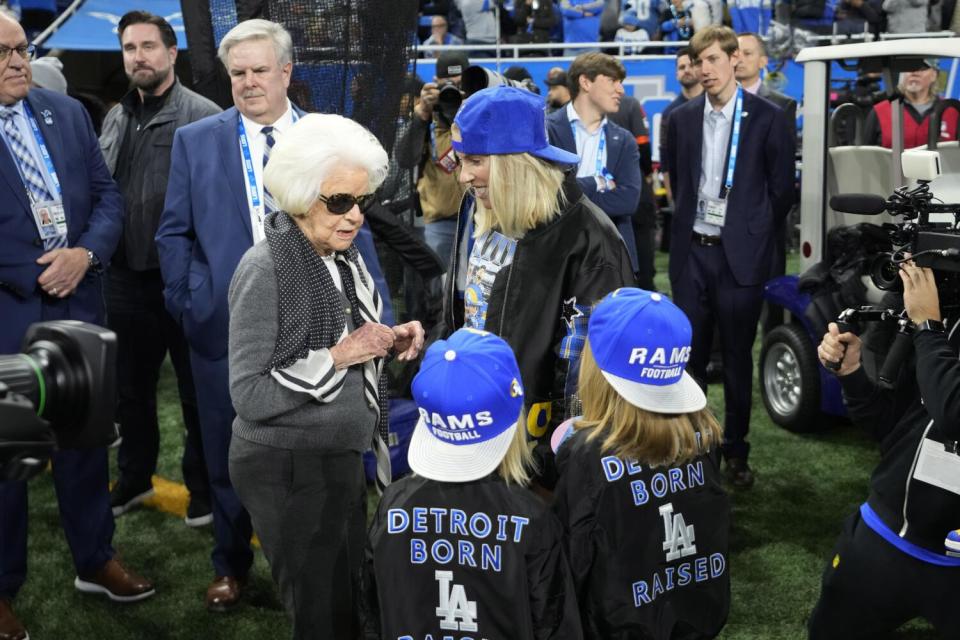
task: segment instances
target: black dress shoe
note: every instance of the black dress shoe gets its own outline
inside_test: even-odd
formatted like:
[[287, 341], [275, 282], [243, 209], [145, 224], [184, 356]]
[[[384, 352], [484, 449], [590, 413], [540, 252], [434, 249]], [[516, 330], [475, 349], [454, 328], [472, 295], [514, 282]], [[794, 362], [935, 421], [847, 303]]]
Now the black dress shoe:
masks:
[[750, 467], [745, 459], [735, 458], [731, 458], [726, 460], [726, 475], [728, 480], [735, 488], [742, 489], [746, 489], [752, 487], [755, 481], [754, 475]]

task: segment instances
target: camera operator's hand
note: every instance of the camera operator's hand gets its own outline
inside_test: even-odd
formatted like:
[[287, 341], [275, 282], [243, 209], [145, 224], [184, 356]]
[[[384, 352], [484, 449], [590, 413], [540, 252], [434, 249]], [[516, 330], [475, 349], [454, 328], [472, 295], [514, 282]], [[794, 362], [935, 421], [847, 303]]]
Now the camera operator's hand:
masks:
[[433, 111], [439, 99], [439, 89], [436, 82], [428, 82], [422, 87], [419, 101], [414, 108], [416, 115], [426, 122], [432, 120]]
[[939, 298], [933, 271], [928, 268], [920, 268], [910, 259], [900, 265], [900, 276], [904, 285], [904, 307], [910, 320], [915, 324], [919, 324], [927, 320], [941, 321]]
[[827, 363], [840, 363], [840, 368], [834, 372], [839, 376], [849, 375], [861, 367], [861, 339], [853, 332], [840, 333], [837, 323], [829, 323], [828, 330], [817, 349], [818, 358], [823, 366], [829, 369]]
[[395, 344], [395, 334], [391, 328], [378, 323], [367, 322], [358, 329], [347, 335], [341, 342], [329, 349], [337, 370], [341, 370], [350, 366], [364, 363], [376, 357], [385, 357]]

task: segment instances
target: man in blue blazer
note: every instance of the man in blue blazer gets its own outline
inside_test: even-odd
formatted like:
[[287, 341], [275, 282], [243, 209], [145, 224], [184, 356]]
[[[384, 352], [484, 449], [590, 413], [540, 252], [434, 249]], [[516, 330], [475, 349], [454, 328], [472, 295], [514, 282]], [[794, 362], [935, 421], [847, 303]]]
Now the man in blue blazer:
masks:
[[675, 302], [688, 315], [693, 327], [692, 354], [687, 368], [703, 385], [715, 325], [718, 329], [722, 346], [725, 411], [725, 437], [722, 449], [731, 482], [737, 487], [750, 487], [755, 479], [747, 462], [750, 447], [746, 440], [749, 427], [752, 393], [752, 349], [761, 308], [763, 285], [769, 274], [777, 233], [791, 205], [794, 191], [794, 140], [782, 109], [739, 88], [733, 71], [739, 59], [738, 40], [731, 28], [714, 26], [698, 31], [690, 42], [691, 57], [700, 70], [704, 94], [673, 110], [668, 125], [668, 164], [675, 205], [671, 233], [669, 272]]
[[604, 211], [612, 219], [625, 242], [634, 272], [638, 270], [637, 248], [631, 220], [637, 209], [641, 193], [642, 179], [638, 146], [632, 134], [608, 119], [607, 115], [617, 113], [624, 91], [622, 84], [627, 74], [621, 62], [612, 56], [596, 52], [580, 54], [572, 63], [567, 73], [568, 83], [572, 99], [565, 107], [557, 110], [547, 116], [548, 137], [551, 144], [576, 154], [581, 158], [577, 171], [577, 181], [587, 197]]
[[[104, 163], [89, 117], [79, 102], [51, 91], [30, 88], [32, 50], [19, 23], [0, 15], [0, 203], [0, 353], [18, 352], [27, 327], [38, 321], [72, 319], [103, 325], [104, 318], [101, 272], [117, 246], [122, 222], [122, 198]], [[141, 600], [155, 593], [149, 582], [131, 573], [116, 560], [111, 544], [114, 524], [109, 502], [107, 451], [103, 448], [57, 451], [53, 457], [53, 473], [62, 524], [77, 572], [75, 587], [82, 591], [101, 593], [117, 601]], [[28, 635], [9, 604], [25, 580], [27, 563], [27, 488], [25, 482], [0, 482], [0, 638], [18, 640]]]
[[205, 604], [210, 611], [226, 611], [238, 602], [253, 559], [250, 543], [252, 529], [250, 518], [233, 490], [228, 471], [228, 455], [234, 415], [229, 389], [227, 354], [228, 328], [227, 290], [241, 256], [263, 236], [262, 220], [268, 211], [268, 195], [263, 191], [262, 170], [267, 150], [301, 114], [289, 101], [286, 94], [292, 68], [292, 43], [289, 35], [280, 25], [264, 20], [250, 20], [239, 24], [222, 39], [219, 53], [231, 78], [234, 107], [176, 130], [166, 199], [156, 238], [167, 308], [181, 324], [190, 347], [204, 450], [210, 483], [214, 521], [215, 546], [212, 555], [215, 578], [206, 591]]

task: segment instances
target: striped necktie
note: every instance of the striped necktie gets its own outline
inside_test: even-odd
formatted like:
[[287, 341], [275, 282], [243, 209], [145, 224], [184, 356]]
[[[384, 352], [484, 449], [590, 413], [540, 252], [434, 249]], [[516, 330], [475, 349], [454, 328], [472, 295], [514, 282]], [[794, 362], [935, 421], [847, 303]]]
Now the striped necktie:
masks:
[[[276, 141], [274, 134], [275, 130], [273, 126], [266, 126], [261, 129], [261, 133], [265, 136], [266, 143], [264, 148], [263, 159], [263, 168], [266, 169], [273, 147]], [[275, 200], [264, 185], [263, 193], [264, 199], [265, 215], [278, 210]]]
[[[24, 139], [14, 119], [17, 114], [13, 107], [2, 107], [0, 111], [0, 117], [3, 121], [3, 126], [8, 145], [19, 166], [24, 183], [34, 202], [45, 202], [53, 199], [47, 187], [40, 169]], [[67, 247], [67, 240], [65, 235], [59, 235], [44, 239], [44, 250]]]

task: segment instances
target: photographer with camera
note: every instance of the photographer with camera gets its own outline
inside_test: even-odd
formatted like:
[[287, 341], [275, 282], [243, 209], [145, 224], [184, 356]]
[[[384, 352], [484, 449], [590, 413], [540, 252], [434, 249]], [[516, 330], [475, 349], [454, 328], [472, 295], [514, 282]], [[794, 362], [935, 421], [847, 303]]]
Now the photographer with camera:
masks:
[[960, 436], [960, 367], [957, 356], [960, 339], [954, 323], [946, 332], [934, 272], [907, 260], [900, 265], [904, 308], [915, 329], [913, 333], [914, 364], [901, 367], [897, 383], [892, 391], [885, 390], [868, 377], [861, 365], [861, 339], [852, 332], [841, 333], [836, 323], [831, 323], [818, 348], [819, 359], [826, 368], [836, 367], [850, 416], [857, 424], [868, 425], [881, 446], [881, 462], [873, 472], [869, 497], [859, 510], [848, 518], [823, 577], [821, 595], [809, 621], [810, 640], [872, 638], [917, 617], [926, 619], [945, 637], [960, 638], [960, 618], [953, 614], [955, 589], [960, 579], [960, 560], [950, 533], [960, 525], [960, 456], [956, 447]]

